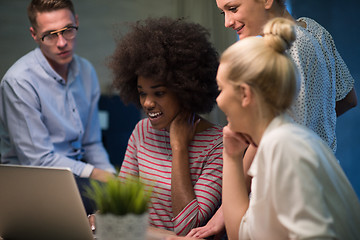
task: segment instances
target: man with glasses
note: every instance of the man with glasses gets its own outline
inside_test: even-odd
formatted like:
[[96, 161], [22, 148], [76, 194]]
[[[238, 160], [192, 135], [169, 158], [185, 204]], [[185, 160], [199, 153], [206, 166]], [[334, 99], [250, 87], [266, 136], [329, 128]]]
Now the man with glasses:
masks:
[[28, 7], [28, 16], [31, 24], [30, 32], [38, 47], [21, 58], [7, 71], [0, 84], [0, 146], [1, 164], [14, 164], [59, 167], [69, 167], [76, 176], [105, 181], [115, 173], [114, 167], [110, 164], [108, 156], [101, 141], [101, 133], [98, 115], [98, 102], [100, 94], [100, 90], [96, 73], [92, 65], [86, 60], [74, 54], [74, 50], [78, 31], [78, 17], [75, 13], [71, 0], [33, 0]]

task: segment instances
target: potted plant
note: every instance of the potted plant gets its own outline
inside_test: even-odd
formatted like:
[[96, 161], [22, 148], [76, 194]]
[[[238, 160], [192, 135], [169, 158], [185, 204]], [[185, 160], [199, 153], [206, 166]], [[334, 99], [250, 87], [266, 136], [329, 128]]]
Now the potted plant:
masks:
[[102, 183], [92, 180], [91, 183], [91, 187], [86, 189], [86, 195], [94, 201], [97, 211], [95, 215], [96, 233], [97, 238], [101, 240], [114, 239], [145, 239], [146, 231], [148, 224], [148, 216], [147, 212], [151, 191], [145, 189], [145, 185], [136, 179], [127, 179], [123, 181], [117, 178], [111, 178], [106, 183]]

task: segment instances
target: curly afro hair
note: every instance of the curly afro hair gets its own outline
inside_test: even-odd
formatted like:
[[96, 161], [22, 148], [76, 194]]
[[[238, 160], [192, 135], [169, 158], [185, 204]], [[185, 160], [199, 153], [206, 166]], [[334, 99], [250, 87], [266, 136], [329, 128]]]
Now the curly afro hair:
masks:
[[124, 103], [134, 103], [141, 108], [137, 86], [137, 80], [138, 76], [159, 80], [164, 82], [165, 86], [177, 96], [181, 105], [184, 110], [201, 114], [210, 112], [215, 105], [218, 92], [216, 80], [216, 75], [218, 64], [218, 54], [209, 39], [210, 34], [205, 28], [198, 24], [187, 22], [183, 19], [172, 19], [168, 17], [150, 18], [132, 24], [128, 33], [117, 42], [116, 50], [110, 59], [109, 66], [112, 69], [114, 78], [113, 85], [117, 89]]

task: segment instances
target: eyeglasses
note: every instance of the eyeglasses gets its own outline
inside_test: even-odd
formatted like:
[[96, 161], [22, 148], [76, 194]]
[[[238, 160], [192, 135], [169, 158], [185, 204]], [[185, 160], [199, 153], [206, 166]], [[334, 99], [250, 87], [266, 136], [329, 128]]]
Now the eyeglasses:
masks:
[[60, 34], [67, 40], [71, 40], [75, 38], [77, 34], [78, 26], [69, 26], [58, 30], [52, 31], [42, 36], [41, 39], [45, 44], [54, 44], [58, 39], [58, 35]]

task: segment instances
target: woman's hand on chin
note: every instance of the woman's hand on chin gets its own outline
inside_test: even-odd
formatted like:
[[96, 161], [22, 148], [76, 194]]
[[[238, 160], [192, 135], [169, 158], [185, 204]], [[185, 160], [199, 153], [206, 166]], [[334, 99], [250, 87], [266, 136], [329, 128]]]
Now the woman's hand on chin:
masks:
[[223, 129], [223, 141], [224, 149], [223, 153], [233, 159], [242, 159], [245, 151], [249, 145], [248, 139], [245, 134], [235, 132], [231, 130], [229, 126], [225, 126]]

